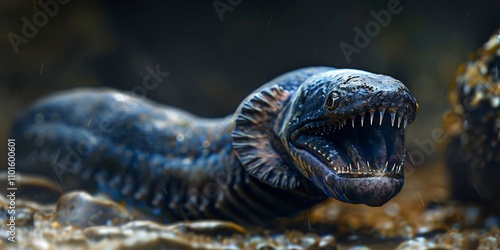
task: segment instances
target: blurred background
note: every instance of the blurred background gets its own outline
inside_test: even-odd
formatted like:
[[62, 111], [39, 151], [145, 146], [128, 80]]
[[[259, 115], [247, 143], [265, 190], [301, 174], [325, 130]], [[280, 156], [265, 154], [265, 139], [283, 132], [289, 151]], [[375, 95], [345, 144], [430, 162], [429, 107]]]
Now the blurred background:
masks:
[[[457, 67], [468, 58], [469, 53], [481, 46], [500, 25], [500, 1], [440, 1], [424, 0], [403, 1], [388, 0], [366, 1], [252, 1], [248, 0], [172, 1], [149, 0], [101, 1], [59, 0], [1, 1], [0, 6], [0, 132], [0, 146], [4, 152], [10, 124], [15, 115], [37, 98], [58, 91], [81, 87], [110, 87], [143, 95], [155, 101], [187, 110], [197, 115], [209, 117], [227, 116], [233, 112], [244, 97], [264, 83], [285, 72], [302, 67], [319, 65], [343, 68], [354, 68], [390, 75], [404, 82], [418, 98], [421, 108], [415, 123], [410, 127], [406, 143], [410, 153], [419, 151], [423, 159], [415, 159], [417, 167], [436, 160], [437, 155], [432, 134], [440, 127], [442, 114], [449, 106], [447, 102], [447, 87]], [[356, 47], [356, 28], [366, 32], [367, 25], [369, 34], [366, 43]], [[383, 26], [371, 13], [388, 13], [397, 8]], [[354, 52], [347, 55], [341, 48], [342, 43]], [[149, 76], [155, 80], [143, 86], [143, 80]], [[0, 159], [5, 163], [3, 153]]]

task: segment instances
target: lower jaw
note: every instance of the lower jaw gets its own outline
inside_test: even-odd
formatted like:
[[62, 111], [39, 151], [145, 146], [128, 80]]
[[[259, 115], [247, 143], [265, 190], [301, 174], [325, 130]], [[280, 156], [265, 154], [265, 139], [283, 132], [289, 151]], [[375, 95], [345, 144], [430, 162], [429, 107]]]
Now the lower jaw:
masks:
[[356, 204], [365, 204], [369, 206], [380, 206], [384, 204], [400, 192], [404, 184], [404, 178], [400, 176], [393, 177], [389, 176], [354, 177], [353, 177], [347, 177], [337, 176], [333, 188], [337, 194], [332, 194], [331, 196], [345, 202]]

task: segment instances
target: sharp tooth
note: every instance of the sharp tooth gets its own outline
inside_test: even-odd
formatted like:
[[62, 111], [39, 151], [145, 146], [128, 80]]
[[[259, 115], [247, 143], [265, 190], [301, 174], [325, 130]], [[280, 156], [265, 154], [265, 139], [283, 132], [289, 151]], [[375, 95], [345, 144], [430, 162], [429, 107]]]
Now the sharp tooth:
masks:
[[395, 172], [395, 169], [396, 163], [394, 163], [391, 171], [394, 172]]
[[356, 127], [355, 126], [355, 116], [353, 117], [351, 117], [352, 128]]
[[349, 163], [349, 171], [352, 172], [352, 165], [353, 164]]
[[390, 112], [391, 120], [392, 127], [394, 127], [395, 121], [395, 112], [393, 113], [394, 112]]
[[385, 113], [385, 109], [381, 110], [379, 110], [380, 114], [380, 123], [379, 121], [380, 125], [379, 123], [380, 127], [382, 125], [383, 117]]
[[383, 170], [382, 168], [382, 172], [387, 172], [388, 162], [387, 160], [386, 165], [385, 163]]
[[363, 127], [364, 123], [364, 116], [361, 116], [360, 114], [361, 127]]
[[368, 170], [370, 171], [371, 168], [370, 165], [369, 161], [367, 161]]
[[374, 113], [374, 111], [370, 111], [370, 125], [372, 125], [373, 121], [375, 111]]
[[403, 113], [400, 113], [398, 121], [398, 128], [400, 128], [402, 119], [403, 119]]
[[357, 162], [357, 167], [359, 173], [360, 171], [360, 166], [359, 162]]
[[405, 116], [403, 126], [405, 130], [407, 126], [407, 119]]

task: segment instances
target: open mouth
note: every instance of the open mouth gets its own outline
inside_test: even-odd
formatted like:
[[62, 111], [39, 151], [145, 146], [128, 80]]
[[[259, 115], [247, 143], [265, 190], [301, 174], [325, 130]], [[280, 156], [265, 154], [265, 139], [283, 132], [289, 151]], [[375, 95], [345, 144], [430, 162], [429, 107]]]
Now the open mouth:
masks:
[[409, 113], [391, 108], [380, 108], [357, 113], [346, 118], [331, 118], [309, 122], [296, 130], [291, 135], [292, 143], [296, 150], [297, 158], [303, 161], [312, 157], [319, 161], [339, 177], [344, 178], [357, 178], [380, 177], [385, 176], [395, 178], [403, 178], [404, 144], [404, 133], [408, 124]]
[[406, 128], [414, 113], [389, 107], [385, 108], [370, 109], [351, 114], [346, 118], [330, 117], [308, 122], [291, 133], [292, 154], [296, 162], [304, 169], [303, 173], [329, 196], [350, 203], [361, 203], [371, 206], [381, 206], [397, 194], [402, 188], [404, 181], [403, 165], [404, 157], [404, 135]]

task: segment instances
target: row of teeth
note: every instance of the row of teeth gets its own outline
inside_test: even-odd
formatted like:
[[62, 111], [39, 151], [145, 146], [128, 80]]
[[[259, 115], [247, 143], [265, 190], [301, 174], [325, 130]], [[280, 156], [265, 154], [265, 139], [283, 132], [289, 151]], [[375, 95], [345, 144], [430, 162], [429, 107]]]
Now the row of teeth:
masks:
[[[326, 126], [317, 124], [306, 127], [309, 129], [322, 129], [323, 133], [331, 130], [333, 125], [333, 129], [340, 129], [347, 126], [349, 119], [352, 121], [350, 123], [353, 129], [356, 126], [355, 121], [358, 116], [359, 116], [360, 124], [363, 128], [365, 121], [365, 113], [361, 113], [360, 115], [350, 117], [350, 118], [340, 121], [334, 123]], [[408, 123], [408, 118], [403, 116], [405, 113], [400, 113], [396, 116], [397, 111], [389, 111], [391, 122], [392, 127], [400, 128], [401, 124], [405, 130]], [[383, 120], [385, 113], [385, 109], [379, 109], [379, 124], [381, 127]], [[369, 120], [370, 126], [373, 125], [373, 121], [375, 116], [376, 111], [372, 109], [369, 113]], [[320, 133], [322, 131], [316, 131]]]
[[326, 159], [333, 168], [336, 173], [345, 174], [357, 174], [380, 173], [386, 173], [391, 172], [396, 174], [400, 174], [403, 167], [403, 163], [397, 165], [394, 163], [390, 171], [388, 171], [389, 162], [387, 161], [382, 169], [378, 170], [379, 169], [372, 169], [368, 160], [365, 164], [369, 167], [366, 169], [362, 169], [359, 162], [356, 163], [356, 168], [353, 169], [353, 165], [351, 162], [348, 166], [344, 166], [338, 167], [334, 166], [334, 162], [332, 160], [332, 155], [329, 153], [323, 152], [315, 146], [314, 146], [309, 143], [305, 142], [304, 145], [309, 147], [310, 149], [314, 150], [321, 155], [325, 159]]
[[401, 174], [401, 171], [403, 167], [403, 164], [398, 165], [397, 166], [395, 162], [392, 167], [391, 171], [388, 171], [388, 166], [389, 162], [386, 162], [383, 168], [379, 170], [375, 169], [371, 169], [369, 162], [367, 160], [368, 169], [366, 170], [360, 169], [360, 165], [358, 161], [357, 164], [357, 169], [353, 169], [352, 165], [350, 162], [349, 166], [333, 167], [334, 171], [339, 174], [359, 174], [380, 173], [390, 173]]

